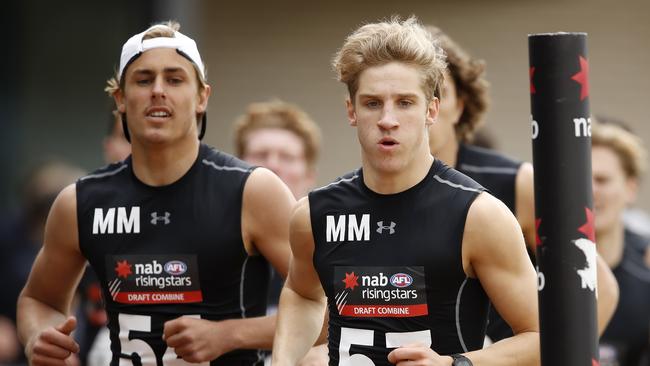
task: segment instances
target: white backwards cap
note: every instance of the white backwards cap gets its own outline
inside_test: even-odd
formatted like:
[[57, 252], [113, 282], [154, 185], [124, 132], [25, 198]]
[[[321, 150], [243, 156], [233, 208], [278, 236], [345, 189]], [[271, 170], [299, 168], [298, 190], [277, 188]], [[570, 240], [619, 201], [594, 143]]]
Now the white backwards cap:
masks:
[[175, 49], [195, 64], [197, 70], [200, 74], [203, 81], [205, 78], [204, 65], [202, 61], [195, 41], [192, 39], [177, 31], [174, 31], [174, 37], [159, 37], [143, 40], [143, 36], [152, 29], [160, 27], [169, 28], [164, 25], [154, 25], [143, 32], [132, 36], [123, 46], [120, 59], [120, 63], [118, 75], [118, 79], [121, 78], [126, 67], [135, 59], [144, 52], [156, 48], [170, 48]]

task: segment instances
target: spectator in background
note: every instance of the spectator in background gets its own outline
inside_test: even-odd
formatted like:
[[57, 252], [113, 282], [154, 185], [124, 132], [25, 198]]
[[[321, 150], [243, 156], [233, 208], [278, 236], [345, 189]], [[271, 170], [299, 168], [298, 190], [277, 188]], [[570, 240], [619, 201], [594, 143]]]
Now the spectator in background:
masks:
[[[636, 207], [627, 207], [623, 215], [623, 219], [626, 227], [631, 230], [648, 238], [650, 238], [650, 215], [643, 209]], [[613, 124], [621, 128], [630, 133], [634, 133], [627, 124], [627, 123], [620, 119], [605, 115], [595, 115], [594, 118], [597, 122], [607, 124]], [[650, 253], [646, 258], [649, 267], [650, 265]]]
[[16, 335], [16, 300], [27, 279], [31, 266], [42, 244], [44, 232], [44, 225], [51, 205], [57, 193], [64, 187], [86, 173], [79, 168], [58, 160], [49, 160], [39, 164], [29, 172], [22, 186], [22, 206], [19, 212], [0, 224], [0, 273], [3, 285], [3, 294], [0, 298], [0, 364], [9, 363], [26, 363], [22, 350]]
[[612, 269], [620, 287], [620, 300], [615, 312], [601, 339], [601, 365], [639, 366], [643, 354], [648, 352], [650, 341], [650, 269], [644, 261], [644, 256], [650, 250], [648, 240], [628, 229], [623, 220], [623, 214], [627, 206], [635, 202], [638, 185], [647, 163], [647, 153], [639, 139], [631, 133], [614, 124], [604, 124], [592, 122], [592, 162], [596, 241], [598, 253]]
[[[246, 113], [239, 117], [234, 125], [235, 133], [235, 149], [238, 157], [252, 164], [268, 168], [278, 175], [289, 188], [297, 199], [303, 198], [315, 184], [316, 176], [316, 164], [320, 149], [320, 129], [308, 115], [298, 106], [277, 99], [272, 101], [252, 103], [248, 106]], [[272, 313], [276, 312], [280, 293], [284, 280], [274, 271], [269, 291], [269, 306], [268, 311]], [[312, 349], [302, 361], [302, 364], [327, 365], [327, 348], [323, 345]]]
[[235, 122], [235, 141], [236, 153], [238, 157], [254, 165], [262, 166], [271, 170], [279, 176], [289, 188], [297, 199], [304, 197], [310, 189], [314, 186], [316, 177], [316, 163], [320, 148], [320, 131], [318, 127], [306, 113], [297, 106], [278, 100], [273, 100], [266, 102], [253, 103], [248, 106], [246, 113]]

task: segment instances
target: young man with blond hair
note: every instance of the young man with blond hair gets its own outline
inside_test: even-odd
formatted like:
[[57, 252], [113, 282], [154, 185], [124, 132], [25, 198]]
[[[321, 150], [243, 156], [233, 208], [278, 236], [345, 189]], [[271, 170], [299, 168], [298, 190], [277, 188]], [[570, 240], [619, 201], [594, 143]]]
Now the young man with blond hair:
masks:
[[289, 190], [272, 172], [262, 168], [255, 169], [238, 159], [200, 143], [206, 124], [206, 110], [211, 89], [205, 78], [205, 69], [195, 42], [178, 31], [178, 24], [160, 24], [132, 37], [123, 45], [118, 72], [113, 84], [116, 103], [132, 146], [132, 155], [123, 161], [98, 170], [64, 189], [54, 203], [47, 222], [43, 248], [36, 260], [27, 284], [19, 299], [18, 310], [19, 332], [31, 365], [63, 365], [79, 347], [70, 335], [77, 322], [69, 313], [73, 294], [87, 260], [98, 275], [106, 303], [112, 355], [110, 365], [245, 365], [261, 364], [260, 348], [270, 348], [276, 319], [265, 316], [268, 261], [283, 275], [287, 272], [289, 254], [287, 222], [294, 200]]
[[[356, 128], [362, 154], [362, 167], [326, 186], [315, 190], [294, 209], [290, 231], [293, 260], [280, 302], [280, 312], [274, 345], [274, 366], [292, 365], [306, 352], [319, 333], [323, 311], [329, 310], [329, 353], [331, 365], [379, 365], [402, 364], [459, 365], [534, 365], [540, 363], [535, 271], [527, 257], [521, 230], [509, 210], [474, 181], [443, 164], [429, 153], [428, 128], [438, 118], [440, 93], [445, 65], [443, 52], [434, 45], [430, 35], [413, 17], [405, 21], [394, 20], [364, 25], [350, 35], [333, 60], [339, 78], [348, 88], [347, 112], [350, 124]], [[515, 331], [515, 336], [482, 350], [489, 300], [493, 302]]]
[[296, 105], [276, 99], [271, 101], [251, 103], [247, 108], [246, 113], [239, 117], [234, 125], [235, 133], [235, 148], [237, 156], [247, 162], [267, 168], [276, 173], [289, 188], [297, 199], [304, 197], [315, 184], [316, 174], [316, 162], [318, 158], [320, 147], [320, 129], [307, 113]]

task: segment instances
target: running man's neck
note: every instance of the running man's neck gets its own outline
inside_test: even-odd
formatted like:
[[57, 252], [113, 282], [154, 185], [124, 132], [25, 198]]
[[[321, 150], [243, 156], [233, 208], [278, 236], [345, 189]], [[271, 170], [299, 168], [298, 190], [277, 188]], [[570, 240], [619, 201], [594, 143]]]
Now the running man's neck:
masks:
[[174, 183], [187, 173], [196, 160], [198, 155], [200, 143], [197, 139], [188, 139], [190, 138], [170, 144], [160, 145], [151, 145], [143, 146], [138, 144], [134, 144], [132, 153], [133, 169], [134, 173], [139, 180], [148, 185], [153, 186], [164, 186]]
[[363, 159], [363, 176], [365, 185], [374, 192], [382, 194], [393, 194], [405, 191], [416, 185], [426, 177], [434, 161], [433, 156], [427, 152], [426, 154], [422, 154], [422, 158], [414, 159], [400, 170], [396, 172], [384, 172], [374, 169], [369, 162]]
[[455, 168], [458, 160], [458, 154], [460, 147], [460, 143], [457, 139], [453, 138], [448, 140], [448, 142], [437, 151], [432, 151], [432, 153], [435, 158], [440, 160], [448, 166]]

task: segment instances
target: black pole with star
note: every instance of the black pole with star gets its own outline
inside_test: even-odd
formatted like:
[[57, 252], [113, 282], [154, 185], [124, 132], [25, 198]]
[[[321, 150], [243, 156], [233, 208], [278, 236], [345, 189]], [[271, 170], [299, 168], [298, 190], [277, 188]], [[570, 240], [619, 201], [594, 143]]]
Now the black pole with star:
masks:
[[533, 156], [536, 212], [538, 281], [540, 316], [541, 361], [543, 366], [591, 366], [598, 365], [596, 303], [596, 251], [593, 225], [591, 175], [591, 126], [589, 107], [588, 63], [586, 53], [586, 33], [557, 33], [553, 34], [537, 34], [529, 36], [530, 84], [533, 136]]

